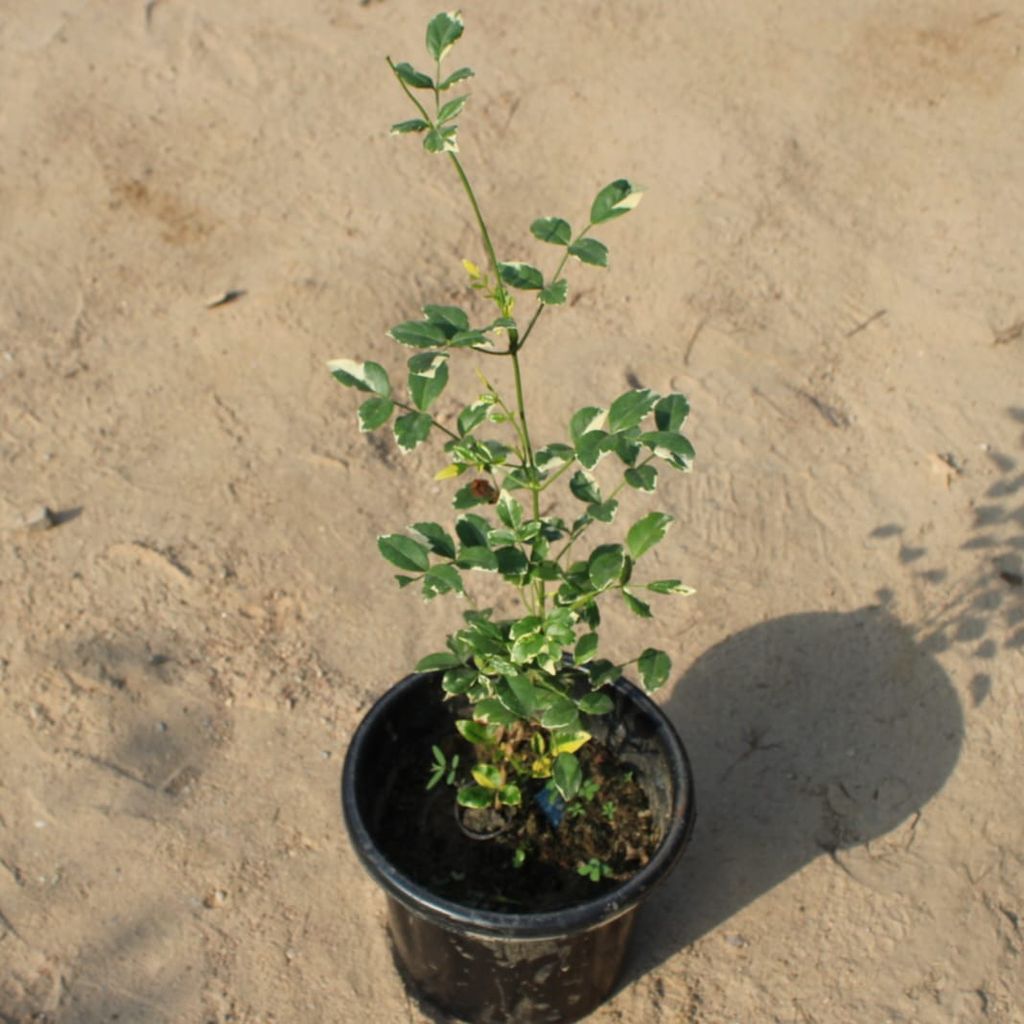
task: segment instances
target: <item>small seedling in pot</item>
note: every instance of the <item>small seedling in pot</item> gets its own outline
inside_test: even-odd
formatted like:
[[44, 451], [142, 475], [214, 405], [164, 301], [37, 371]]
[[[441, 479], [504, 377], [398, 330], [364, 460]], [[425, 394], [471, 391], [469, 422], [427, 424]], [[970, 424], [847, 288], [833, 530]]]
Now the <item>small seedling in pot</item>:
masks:
[[432, 790], [443, 778], [447, 785], [453, 785], [456, 779], [460, 758], [458, 754], [453, 755], [449, 762], [444, 753], [437, 745], [433, 745], [432, 750], [434, 761], [430, 776], [426, 785], [426, 790]]
[[[519, 257], [521, 245], [501, 259], [476, 194], [458, 151], [459, 120], [470, 98], [461, 88], [475, 73], [468, 67], [445, 70], [445, 62], [464, 31], [459, 13], [439, 13], [427, 26], [428, 72], [403, 62], [387, 64], [416, 115], [392, 125], [392, 134], [419, 138], [425, 151], [450, 165], [465, 196], [479, 235], [480, 250], [462, 262], [467, 304], [429, 303], [387, 332], [396, 343], [410, 350], [401, 384], [378, 362], [337, 359], [328, 364], [337, 381], [365, 396], [357, 411], [361, 432], [391, 428], [400, 452], [410, 452], [437, 437], [444, 453], [433, 479], [453, 486], [454, 525], [425, 520], [378, 537], [379, 552], [396, 569], [398, 586], [418, 588], [426, 601], [442, 595], [465, 597], [475, 576], [498, 578], [516, 598], [520, 613], [510, 618], [473, 605], [442, 649], [419, 660], [418, 671], [436, 673], [445, 697], [460, 704], [457, 731], [466, 744], [462, 763], [435, 747], [428, 789], [444, 782], [457, 786], [456, 801], [465, 808], [497, 810], [511, 818], [543, 803], [552, 827], [558, 828], [567, 807], [594, 799], [599, 786], [586, 776], [581, 752], [593, 741], [593, 720], [615, 710], [611, 686], [630, 667], [649, 692], [667, 682], [672, 666], [666, 652], [650, 646], [625, 659], [612, 659], [600, 648], [601, 606], [614, 601], [644, 622], [653, 618], [652, 597], [693, 593], [681, 580], [645, 574], [649, 552], [665, 538], [674, 518], [664, 511], [651, 510], [623, 528], [618, 540], [607, 539], [625, 491], [653, 497], [663, 470], [689, 471], [695, 452], [682, 431], [690, 409], [685, 396], [634, 386], [604, 405], [588, 404], [566, 415], [566, 436], [540, 442], [530, 419], [522, 364], [527, 349], [541, 357], [534, 331], [548, 310], [568, 305], [571, 270], [599, 271], [609, 265], [609, 246], [595, 235], [637, 207], [644, 190], [622, 177], [600, 188], [574, 228], [564, 216], [542, 215], [528, 224], [532, 242], [553, 255], [547, 272]], [[473, 356], [495, 372], [478, 373], [481, 389], [450, 415], [438, 402], [448, 385], [451, 362]], [[593, 858], [579, 872], [599, 881], [613, 869]], [[557, 488], [564, 492], [561, 510], [551, 509]], [[599, 544], [590, 540], [596, 527], [605, 533]]]
[[577, 869], [578, 873], [594, 882], [598, 882], [612, 875], [612, 870], [608, 864], [596, 858], [591, 858], [588, 862], [580, 864]]

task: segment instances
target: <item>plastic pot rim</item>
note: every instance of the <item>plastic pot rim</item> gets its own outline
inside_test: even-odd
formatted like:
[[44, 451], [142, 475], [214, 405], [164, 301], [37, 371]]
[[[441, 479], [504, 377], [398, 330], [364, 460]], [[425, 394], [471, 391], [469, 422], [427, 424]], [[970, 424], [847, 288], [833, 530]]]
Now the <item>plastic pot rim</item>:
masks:
[[443, 898], [404, 875], [380, 851], [359, 811], [359, 755], [369, 732], [394, 704], [418, 686], [438, 686], [438, 673], [412, 673], [388, 689], [365, 714], [351, 740], [342, 770], [341, 802], [344, 820], [357, 854], [365, 869], [387, 894], [411, 912], [462, 933], [475, 936], [542, 940], [598, 927], [634, 909], [660, 881], [670, 873], [690, 838], [695, 818], [692, 770], [684, 747], [667, 715], [642, 691], [623, 677], [611, 684], [654, 723], [661, 740], [668, 771], [675, 777], [674, 796], [664, 839], [646, 866], [620, 885], [598, 897], [557, 910], [534, 913], [505, 913], [469, 907]]

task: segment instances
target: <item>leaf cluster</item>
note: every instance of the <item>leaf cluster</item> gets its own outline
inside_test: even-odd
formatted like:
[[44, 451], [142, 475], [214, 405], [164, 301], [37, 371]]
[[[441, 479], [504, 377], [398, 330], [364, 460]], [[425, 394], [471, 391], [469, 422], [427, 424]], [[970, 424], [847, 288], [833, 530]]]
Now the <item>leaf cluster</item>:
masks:
[[[652, 618], [651, 596], [693, 593], [681, 580], [644, 575], [642, 561], [665, 537], [674, 518], [654, 510], [628, 525], [621, 541], [587, 545], [593, 524], [615, 524], [624, 488], [653, 496], [663, 470], [689, 471], [695, 451], [683, 431], [690, 407], [684, 395], [633, 387], [604, 406], [586, 406], [570, 415], [564, 436], [537, 446], [532, 439], [520, 370], [522, 351], [544, 309], [567, 303], [569, 260], [599, 269], [609, 266], [609, 248], [591, 232], [635, 209], [644, 191], [626, 179], [617, 179], [598, 191], [578, 231], [562, 216], [543, 216], [529, 224], [532, 238], [557, 250], [557, 265], [547, 276], [530, 262], [498, 259], [473, 189], [457, 155], [457, 122], [469, 96], [450, 97], [450, 89], [474, 75], [466, 66], [442, 75], [442, 64], [464, 31], [459, 13], [443, 13], [431, 20], [425, 37], [433, 73], [421, 71], [406, 62], [388, 65], [420, 116], [392, 125], [394, 134], [420, 134], [427, 152], [448, 154], [477, 220], [486, 269], [465, 259], [469, 287], [494, 305], [492, 317], [475, 319], [460, 305], [425, 304], [419, 317], [395, 324], [387, 335], [409, 351], [403, 381], [396, 385], [380, 363], [339, 358], [327, 364], [337, 382], [365, 395], [357, 411], [361, 432], [391, 427], [399, 450], [408, 453], [439, 434], [445, 457], [435, 479], [452, 482], [453, 524], [425, 520], [377, 537], [380, 554], [395, 568], [399, 587], [417, 586], [426, 601], [447, 594], [467, 596], [473, 573], [495, 575], [517, 592], [523, 613], [515, 619], [495, 619], [492, 608], [466, 610], [463, 625], [448, 637], [445, 648], [421, 659], [416, 670], [436, 673], [447, 698], [460, 700], [466, 711], [456, 725], [472, 755], [461, 763], [435, 747], [428, 785], [457, 784], [459, 802], [468, 807], [516, 807], [540, 786], [566, 803], [589, 793], [576, 752], [591, 739], [589, 720], [614, 709], [610, 685], [631, 665], [651, 692], [667, 682], [672, 665], [666, 652], [649, 646], [625, 662], [600, 655], [601, 606], [613, 594], [638, 618]], [[467, 352], [503, 358], [512, 365], [513, 393], [496, 386], [481, 372], [482, 390], [453, 416], [438, 418], [435, 409], [449, 382], [449, 361]], [[530, 317], [517, 321], [512, 290], [534, 296]], [[562, 486], [564, 513], [545, 511], [548, 490]], [[600, 876], [603, 867], [591, 863], [586, 873]]]

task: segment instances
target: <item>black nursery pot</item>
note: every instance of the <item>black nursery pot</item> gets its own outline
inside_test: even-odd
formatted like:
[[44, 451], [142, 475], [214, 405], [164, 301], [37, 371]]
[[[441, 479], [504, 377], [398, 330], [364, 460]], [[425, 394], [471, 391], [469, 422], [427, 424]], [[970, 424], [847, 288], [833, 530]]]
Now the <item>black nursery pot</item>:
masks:
[[[342, 811], [351, 840], [365, 868], [387, 894], [389, 925], [397, 967], [421, 997], [443, 1010], [473, 1024], [566, 1024], [590, 1014], [613, 990], [624, 961], [638, 906], [673, 868], [688, 841], [695, 819], [692, 777], [684, 746], [664, 713], [634, 685], [622, 678], [611, 687], [616, 708], [608, 715], [588, 721], [588, 728], [622, 759], [636, 767], [636, 777], [645, 790], [661, 841], [649, 863], [629, 880], [595, 898], [556, 910], [533, 913], [505, 913], [477, 909], [443, 898], [408, 878], [382, 853], [377, 841], [396, 779], [387, 770], [409, 746], [430, 742], [451, 729], [451, 704], [444, 702], [438, 673], [408, 675], [378, 700], [357, 729], [345, 759], [342, 780]], [[416, 841], [415, 826], [410, 823], [409, 843]]]

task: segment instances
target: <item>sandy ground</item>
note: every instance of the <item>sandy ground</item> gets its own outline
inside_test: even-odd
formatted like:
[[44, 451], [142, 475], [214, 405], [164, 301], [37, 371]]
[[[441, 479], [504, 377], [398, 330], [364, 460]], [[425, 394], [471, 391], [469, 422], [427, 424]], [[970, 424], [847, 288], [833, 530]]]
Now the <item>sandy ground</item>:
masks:
[[[676, 658], [662, 700], [694, 757], [701, 818], [687, 858], [644, 914], [626, 979], [594, 1024], [843, 1024], [1024, 1021], [1024, 714], [1024, 279], [1020, 262], [1024, 14], [1018, 3], [835, 0], [468, 4], [460, 61], [477, 69], [461, 145], [505, 258], [543, 259], [526, 228], [541, 213], [579, 219], [599, 186], [626, 174], [650, 190], [638, 212], [606, 228], [612, 268], [573, 272], [574, 306], [547, 317], [527, 359], [537, 435], [558, 439], [572, 409], [614, 398], [630, 381], [690, 395], [698, 468], [659, 491], [659, 506], [681, 521], [658, 558], [700, 593], [663, 611], [645, 638]], [[322, 368], [334, 356], [373, 358], [395, 371], [405, 359], [383, 332], [427, 301], [462, 298], [461, 257], [481, 258], [470, 218], [447, 168], [386, 128], [410, 113], [382, 58], [419, 59], [430, 3], [395, 0], [1, 0], [0, 38], [0, 1020], [67, 1024], [195, 1022], [429, 1022], [395, 976], [384, 935], [382, 898], [360, 869], [339, 824], [340, 761], [362, 710], [456, 622], [458, 607], [398, 592], [374, 549], [374, 536], [446, 509], [435, 450], [410, 455], [355, 432], [352, 400]], [[633, 654], [635, 622], [609, 615], [608, 648]], [[56, 526], [31, 531], [24, 520], [41, 503], [58, 513]], [[472, 398], [469, 367], [451, 390]]]

